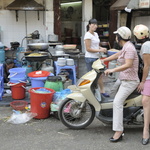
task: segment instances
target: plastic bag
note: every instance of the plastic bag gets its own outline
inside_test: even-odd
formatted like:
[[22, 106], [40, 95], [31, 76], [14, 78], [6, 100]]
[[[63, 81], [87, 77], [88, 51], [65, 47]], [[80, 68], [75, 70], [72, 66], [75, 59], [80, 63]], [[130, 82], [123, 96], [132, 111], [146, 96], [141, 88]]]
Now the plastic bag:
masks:
[[55, 92], [53, 98], [53, 100], [51, 104], [51, 111], [58, 111], [60, 103], [65, 99], [67, 95], [71, 93], [71, 90], [69, 89], [64, 89], [66, 90], [62, 90], [61, 92]]
[[10, 118], [6, 121], [9, 123], [16, 124], [20, 124], [25, 123], [29, 121], [34, 117], [38, 115], [37, 114], [29, 112], [23, 113], [18, 112], [20, 111], [14, 111]]
[[53, 103], [58, 104], [63, 100], [65, 99], [67, 95], [71, 93], [71, 90], [70, 89], [67, 89], [63, 90], [59, 92], [55, 92], [53, 98], [52, 102], [53, 100]]

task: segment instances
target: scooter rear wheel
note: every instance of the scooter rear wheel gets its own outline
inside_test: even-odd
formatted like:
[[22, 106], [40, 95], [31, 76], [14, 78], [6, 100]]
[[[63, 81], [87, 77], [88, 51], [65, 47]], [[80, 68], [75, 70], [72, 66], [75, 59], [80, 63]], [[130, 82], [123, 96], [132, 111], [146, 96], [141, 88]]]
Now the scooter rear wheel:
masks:
[[[74, 99], [64, 99], [59, 108], [58, 114], [59, 116], [60, 121], [67, 127], [73, 129], [81, 129], [85, 128], [91, 124], [95, 116], [95, 111], [94, 107], [87, 102], [86, 101], [84, 105], [83, 105], [83, 103], [78, 101], [72, 100]], [[81, 107], [82, 105], [84, 106], [82, 107]]]

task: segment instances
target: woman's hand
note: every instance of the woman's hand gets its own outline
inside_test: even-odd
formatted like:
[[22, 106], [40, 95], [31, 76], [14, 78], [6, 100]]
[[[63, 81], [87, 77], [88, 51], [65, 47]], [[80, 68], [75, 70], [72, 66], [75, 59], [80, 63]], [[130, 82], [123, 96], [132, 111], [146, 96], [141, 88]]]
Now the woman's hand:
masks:
[[100, 52], [102, 52], [106, 53], [107, 51], [107, 49], [105, 48], [100, 47]]
[[114, 69], [106, 69], [108, 70], [104, 71], [105, 76], [106, 76], [113, 73], [114, 71]]
[[144, 87], [144, 82], [140, 82], [140, 83], [137, 88], [137, 90], [140, 94], [141, 91], [143, 91]]

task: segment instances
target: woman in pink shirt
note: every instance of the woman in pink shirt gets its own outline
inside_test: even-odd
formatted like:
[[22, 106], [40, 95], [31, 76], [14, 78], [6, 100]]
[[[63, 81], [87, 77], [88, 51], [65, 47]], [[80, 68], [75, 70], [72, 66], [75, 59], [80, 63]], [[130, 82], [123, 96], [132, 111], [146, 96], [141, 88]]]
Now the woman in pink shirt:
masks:
[[136, 38], [137, 42], [142, 44], [141, 51], [140, 49], [140, 54], [144, 64], [143, 73], [141, 81], [138, 87], [138, 91], [141, 92], [142, 96], [142, 101], [144, 112], [144, 121], [143, 136], [142, 141], [141, 141], [143, 145], [145, 145], [149, 143], [149, 139], [150, 137], [149, 133], [150, 119], [150, 43], [149, 32], [150, 34], [148, 27], [147, 27], [144, 25], [141, 24], [136, 26], [135, 27], [133, 31], [133, 32]]
[[116, 72], [120, 72], [117, 80], [114, 85], [112, 90], [111, 91], [111, 95], [114, 95], [115, 97], [113, 103], [113, 131], [115, 131], [114, 135], [109, 140], [112, 142], [117, 142], [121, 140], [122, 140], [124, 128], [123, 127], [123, 106], [124, 102], [129, 95], [136, 89], [139, 83], [138, 72], [138, 62], [139, 64], [138, 56], [136, 50], [134, 46], [130, 41], [131, 37], [131, 30], [128, 28], [124, 26], [119, 28], [117, 28], [119, 29], [113, 33], [116, 34], [116, 42], [123, 48], [119, 52], [103, 60], [105, 63], [105, 61], [109, 61], [117, 59], [117, 63], [119, 63], [119, 67], [114, 68], [112, 69], [108, 69], [105, 71], [105, 75], [109, 75], [111, 73]]

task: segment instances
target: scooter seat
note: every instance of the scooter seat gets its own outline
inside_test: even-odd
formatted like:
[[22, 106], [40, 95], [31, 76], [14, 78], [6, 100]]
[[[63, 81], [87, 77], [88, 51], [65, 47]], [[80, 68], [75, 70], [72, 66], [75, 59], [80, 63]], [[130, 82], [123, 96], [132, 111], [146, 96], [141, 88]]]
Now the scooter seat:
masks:
[[140, 93], [136, 90], [134, 90], [133, 93], [132, 93], [128, 96], [126, 100], [134, 98], [142, 94]]
[[[113, 102], [114, 98], [112, 97], [106, 97], [102, 95], [101, 96], [102, 99], [101, 103], [108, 103]], [[135, 91], [132, 92], [134, 93], [132, 93], [128, 96], [126, 100], [128, 100], [136, 97], [142, 94], [140, 93], [138, 93], [136, 89]]]

